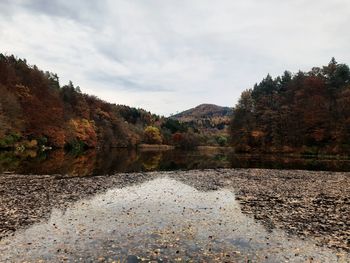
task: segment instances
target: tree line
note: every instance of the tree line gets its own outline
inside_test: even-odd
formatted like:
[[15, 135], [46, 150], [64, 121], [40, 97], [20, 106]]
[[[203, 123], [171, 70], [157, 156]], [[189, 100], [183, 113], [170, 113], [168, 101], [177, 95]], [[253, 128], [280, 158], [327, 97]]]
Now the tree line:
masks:
[[41, 70], [36, 66], [29, 65], [25, 59], [21, 59], [12, 55], [8, 56], [0, 53], [0, 149], [56, 148], [64, 148], [68, 150], [80, 151], [89, 148], [116, 147], [134, 147], [141, 143], [154, 144], [168, 144], [183, 148], [193, 148], [201, 143], [205, 143], [194, 129], [178, 121], [153, 114], [147, 111], [123, 105], [118, 105], [106, 102], [92, 95], [84, 94], [79, 86], [75, 86], [71, 81], [65, 85], [61, 85], [57, 74]]
[[350, 71], [348, 65], [339, 63], [333, 58], [328, 65], [321, 67], [314, 67], [308, 72], [299, 71], [295, 74], [285, 71], [283, 75], [273, 78], [269, 75], [259, 83], [255, 84], [253, 88], [244, 91], [235, 107], [230, 127], [231, 139], [233, 145], [237, 151], [248, 152], [252, 151], [269, 152], [294, 152], [315, 154], [320, 153], [350, 153]]

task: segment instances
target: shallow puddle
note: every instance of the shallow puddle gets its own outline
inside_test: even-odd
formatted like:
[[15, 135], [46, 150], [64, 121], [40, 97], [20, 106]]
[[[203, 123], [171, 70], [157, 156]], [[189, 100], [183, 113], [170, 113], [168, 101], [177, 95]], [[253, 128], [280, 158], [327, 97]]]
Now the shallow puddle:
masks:
[[64, 210], [54, 209], [48, 222], [34, 225], [25, 230], [19, 230], [14, 236], [0, 240], [0, 262], [37, 262], [41, 260], [45, 262], [69, 261], [94, 262], [137, 262], [144, 260], [194, 262], [238, 262], [302, 262], [346, 262], [346, 258], [341, 257], [333, 250], [316, 246], [311, 240], [302, 240], [295, 237], [290, 237], [280, 230], [269, 231], [250, 217], [242, 213], [240, 207], [232, 191], [225, 189], [209, 192], [201, 192], [181, 182], [166, 177], [155, 179], [140, 185], [111, 190], [87, 200], [80, 201]]

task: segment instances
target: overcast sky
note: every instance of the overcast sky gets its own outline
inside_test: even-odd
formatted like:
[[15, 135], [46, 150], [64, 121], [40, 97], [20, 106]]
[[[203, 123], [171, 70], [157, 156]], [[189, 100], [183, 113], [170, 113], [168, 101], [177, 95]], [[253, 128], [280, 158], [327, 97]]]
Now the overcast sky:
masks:
[[282, 74], [285, 69], [293, 71], [309, 69], [313, 66], [320, 66], [328, 63], [333, 55], [339, 62], [350, 63], [350, 0], [342, 0], [162, 0], [0, 0], [0, 52], [24, 58], [31, 64], [36, 64], [39, 68], [57, 73], [60, 77], [61, 86], [71, 80], [76, 85], [80, 86], [83, 92], [96, 95], [110, 102], [144, 108], [155, 113], [166, 115], [190, 108], [202, 103], [211, 103], [227, 106], [234, 106], [243, 90], [251, 87], [269, 73], [274, 76]]

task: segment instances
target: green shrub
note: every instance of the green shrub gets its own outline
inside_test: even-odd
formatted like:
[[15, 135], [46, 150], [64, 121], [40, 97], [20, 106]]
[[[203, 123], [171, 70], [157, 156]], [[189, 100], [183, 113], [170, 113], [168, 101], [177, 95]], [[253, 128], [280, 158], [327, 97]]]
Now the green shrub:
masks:
[[15, 143], [19, 141], [21, 137], [19, 134], [16, 133], [5, 136], [4, 138], [0, 139], [0, 148], [9, 148], [14, 147]]
[[218, 136], [216, 139], [217, 143], [221, 146], [226, 146], [228, 139], [227, 141], [227, 137], [223, 136]]

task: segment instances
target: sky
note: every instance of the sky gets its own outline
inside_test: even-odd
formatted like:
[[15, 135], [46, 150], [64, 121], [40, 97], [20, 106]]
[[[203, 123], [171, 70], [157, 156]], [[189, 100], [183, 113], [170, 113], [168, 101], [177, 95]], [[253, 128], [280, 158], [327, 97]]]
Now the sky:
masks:
[[28, 63], [58, 74], [62, 86], [72, 80], [75, 85], [79, 85], [84, 93], [95, 95], [109, 102], [143, 108], [151, 112], [167, 116], [193, 107], [202, 103], [209, 103], [233, 107], [237, 102], [242, 91], [252, 87], [269, 73], [274, 77], [281, 75], [286, 69], [295, 72], [327, 64], [333, 56], [338, 62], [350, 64], [350, 28], [350, 0], [222, 0], [218, 1], [206, 0], [14, 0], [0, 0], [0, 52], [27, 59]]

